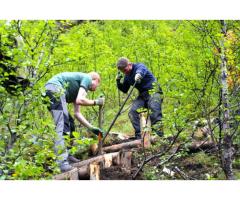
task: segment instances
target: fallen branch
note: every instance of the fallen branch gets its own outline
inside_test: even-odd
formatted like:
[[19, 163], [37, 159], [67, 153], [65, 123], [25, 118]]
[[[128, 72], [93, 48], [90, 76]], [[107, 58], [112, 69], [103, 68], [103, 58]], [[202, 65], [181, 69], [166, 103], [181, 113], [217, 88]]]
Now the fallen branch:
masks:
[[214, 142], [212, 141], [208, 141], [204, 140], [206, 141], [196, 141], [192, 143], [189, 147], [189, 152], [194, 152], [202, 150], [211, 149], [215, 148], [216, 146]]
[[173, 170], [177, 173], [185, 180], [195, 180], [189, 177], [176, 166], [175, 166]]
[[145, 164], [146, 164], [152, 160], [156, 158], [159, 158], [167, 153], [171, 149], [173, 145], [176, 141], [178, 137], [183, 130], [184, 129], [179, 130], [178, 132], [169, 146], [166, 150], [162, 152], [158, 152], [158, 153], [149, 157], [145, 159], [144, 160], [141, 165], [138, 169], [133, 176], [133, 178], [134, 180], [140, 171], [141, 171]]

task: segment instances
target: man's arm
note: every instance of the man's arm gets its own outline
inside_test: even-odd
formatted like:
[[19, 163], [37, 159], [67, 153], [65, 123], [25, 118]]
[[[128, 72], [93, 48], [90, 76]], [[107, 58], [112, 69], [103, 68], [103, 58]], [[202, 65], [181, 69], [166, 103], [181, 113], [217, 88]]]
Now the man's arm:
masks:
[[147, 69], [145, 65], [143, 64], [139, 64], [138, 67], [137, 71], [136, 69], [136, 74], [140, 74], [142, 78], [143, 77], [146, 75], [147, 71]]
[[127, 93], [130, 87], [130, 86], [125, 79], [125, 77], [123, 83], [121, 83], [121, 79], [116, 79], [116, 81], [118, 89], [125, 93]]
[[75, 104], [76, 103], [78, 105], [90, 106], [95, 105], [95, 101], [93, 100], [88, 99], [86, 98], [87, 94], [86, 90], [82, 87], [80, 87], [76, 100]]
[[[82, 91], [80, 88], [79, 92], [79, 96], [77, 98], [76, 102], [74, 102], [74, 115], [81, 124], [87, 128], [96, 135], [100, 134], [100, 132], [103, 136], [104, 132], [100, 129], [91, 125], [87, 120], [80, 112], [80, 105], [95, 105], [94, 101], [94, 100], [90, 100], [86, 98], [86, 94], [87, 94], [85, 90], [83, 89]], [[98, 102], [104, 103], [104, 101], [100, 101], [99, 99], [95, 101], [99, 103], [95, 103], [98, 104], [100, 103]], [[78, 104], [77, 102], [78, 100]]]
[[84, 126], [88, 128], [92, 128], [93, 127], [86, 119], [80, 112], [80, 105], [79, 105], [75, 103], [74, 104], [74, 113], [75, 119], [76, 117], [78, 121]]

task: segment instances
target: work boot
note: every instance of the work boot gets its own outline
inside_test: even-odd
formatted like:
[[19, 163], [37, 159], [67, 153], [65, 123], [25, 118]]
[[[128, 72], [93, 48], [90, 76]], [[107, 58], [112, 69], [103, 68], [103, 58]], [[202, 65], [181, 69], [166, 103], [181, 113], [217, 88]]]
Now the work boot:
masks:
[[133, 140], [141, 139], [141, 133], [135, 133], [135, 136], [133, 137], [131, 137], [128, 139]]
[[65, 172], [72, 170], [73, 168], [69, 163], [68, 161], [65, 161], [60, 164], [60, 169], [62, 173]]
[[163, 137], [164, 135], [163, 129], [163, 125], [161, 121], [160, 123], [153, 125], [152, 128], [153, 133], [157, 134], [159, 137]]
[[81, 161], [75, 157], [71, 155], [69, 155], [68, 158], [69, 163], [76, 163]]
[[141, 133], [135, 133], [135, 139], [141, 139]]
[[162, 131], [158, 130], [155, 131], [155, 132], [159, 137], [163, 137], [164, 135], [164, 133]]

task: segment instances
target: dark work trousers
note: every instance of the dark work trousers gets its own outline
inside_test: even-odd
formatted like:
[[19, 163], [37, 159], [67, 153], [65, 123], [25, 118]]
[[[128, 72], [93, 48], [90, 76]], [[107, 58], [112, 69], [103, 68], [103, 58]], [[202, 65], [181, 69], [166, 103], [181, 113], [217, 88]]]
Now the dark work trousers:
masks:
[[136, 137], [140, 138], [141, 136], [140, 122], [139, 109], [141, 108], [145, 108], [149, 109], [151, 124], [152, 125], [156, 124], [156, 123], [161, 121], [162, 117], [162, 111], [161, 106], [162, 102], [161, 95], [160, 93], [155, 93], [151, 95], [148, 94], [148, 92], [143, 92], [145, 93], [140, 94], [133, 102], [132, 106], [128, 114], [131, 122], [135, 130], [135, 137]]
[[53, 117], [55, 123], [57, 135], [57, 137], [54, 143], [54, 150], [56, 154], [60, 156], [60, 161], [57, 162], [67, 161], [68, 153], [64, 143], [64, 135], [74, 130], [74, 123], [73, 119], [69, 114], [67, 108], [66, 98], [65, 95], [58, 86], [52, 84], [48, 84], [45, 86], [46, 90], [46, 95], [49, 97], [50, 101], [50, 106], [48, 107]]

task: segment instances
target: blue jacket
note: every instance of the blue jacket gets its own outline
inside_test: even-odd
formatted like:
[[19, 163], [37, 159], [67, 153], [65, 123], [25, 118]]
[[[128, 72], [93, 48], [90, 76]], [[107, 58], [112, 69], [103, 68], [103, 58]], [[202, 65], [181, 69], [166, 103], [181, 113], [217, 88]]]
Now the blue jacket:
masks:
[[136, 74], [139, 73], [140, 73], [143, 78], [142, 78], [141, 82], [136, 84], [135, 86], [138, 90], [140, 94], [153, 88], [153, 84], [152, 83], [156, 81], [156, 79], [153, 75], [147, 68], [144, 64], [140, 63], [134, 63], [132, 66], [132, 70], [130, 74], [129, 75], [125, 75], [123, 83], [121, 83], [119, 79], [117, 82], [117, 86], [122, 92], [127, 93], [131, 85], [133, 85], [135, 81], [134, 79]]

